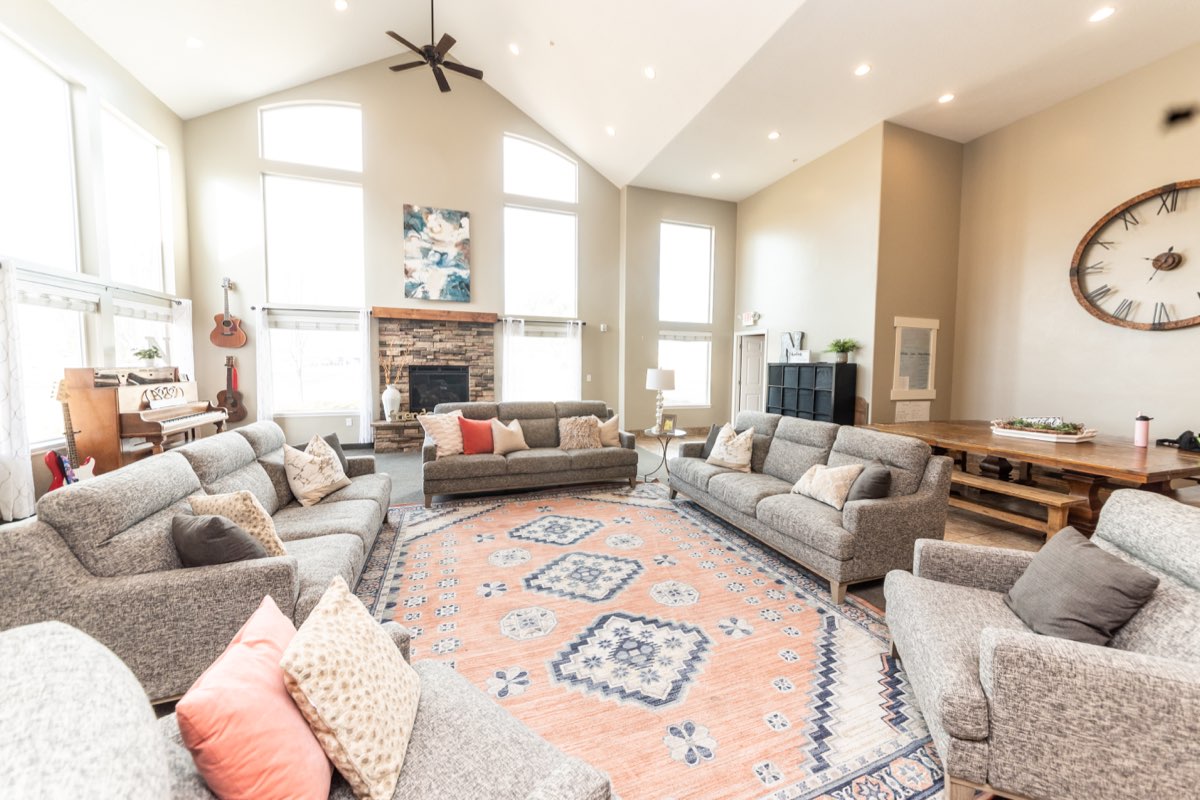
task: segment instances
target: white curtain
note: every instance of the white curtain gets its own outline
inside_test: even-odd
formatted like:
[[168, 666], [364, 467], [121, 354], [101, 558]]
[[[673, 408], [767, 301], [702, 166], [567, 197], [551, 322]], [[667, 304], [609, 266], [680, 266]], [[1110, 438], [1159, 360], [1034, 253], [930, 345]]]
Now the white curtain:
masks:
[[581, 398], [582, 334], [583, 323], [579, 321], [530, 321], [516, 319], [505, 320], [503, 331], [502, 391], [501, 399], [505, 401], [558, 401], [577, 400]]
[[520, 378], [520, 370], [518, 362], [520, 349], [520, 341], [524, 336], [525, 320], [509, 318], [502, 321], [502, 343], [501, 388], [500, 401], [513, 401], [518, 399], [518, 382]]
[[273, 376], [270, 329], [268, 322], [268, 309], [264, 306], [259, 306], [255, 316], [256, 365], [256, 379], [255, 383], [257, 420], [273, 420], [274, 401], [272, 384]]
[[374, 430], [371, 424], [374, 420], [376, 403], [372, 370], [374, 363], [372, 348], [372, 329], [370, 312], [365, 308], [358, 311], [358, 325], [360, 334], [362, 366], [364, 379], [361, 394], [360, 423], [360, 442], [369, 443], [373, 441], [374, 435]]
[[190, 300], [183, 300], [172, 305], [168, 349], [169, 363], [179, 368], [180, 372], [192, 380], [196, 380], [192, 322], [192, 304]]
[[18, 337], [16, 274], [12, 265], [0, 265], [0, 520], [10, 521], [31, 516], [35, 511], [35, 502], [30, 448], [27, 434]]
[[582, 400], [581, 392], [582, 376], [582, 337], [583, 323], [579, 321], [572, 321], [567, 323], [566, 337], [568, 341], [566, 347], [566, 358], [568, 362], [563, 390], [565, 400]]

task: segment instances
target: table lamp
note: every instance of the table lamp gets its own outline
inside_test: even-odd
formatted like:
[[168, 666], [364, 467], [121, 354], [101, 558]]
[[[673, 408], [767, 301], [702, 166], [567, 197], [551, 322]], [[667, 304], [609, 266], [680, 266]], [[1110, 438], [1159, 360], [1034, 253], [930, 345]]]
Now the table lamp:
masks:
[[663, 390], [675, 390], [675, 377], [674, 370], [654, 368], [647, 369], [646, 389], [657, 391], [656, 404], [655, 431], [661, 431], [664, 402]]

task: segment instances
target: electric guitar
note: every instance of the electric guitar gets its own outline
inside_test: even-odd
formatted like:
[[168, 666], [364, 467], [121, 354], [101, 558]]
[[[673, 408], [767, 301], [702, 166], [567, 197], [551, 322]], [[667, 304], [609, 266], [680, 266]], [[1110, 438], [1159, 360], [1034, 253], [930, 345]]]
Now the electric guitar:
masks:
[[224, 277], [221, 284], [224, 294], [224, 312], [214, 316], [215, 325], [214, 329], [210, 334], [210, 341], [214, 346], [230, 348], [239, 348], [247, 344], [247, 335], [241, 328], [241, 320], [229, 314], [229, 291], [233, 284], [229, 277]]
[[225, 365], [227, 374], [226, 383], [226, 389], [218, 393], [216, 405], [223, 408], [227, 411], [227, 422], [234, 423], [244, 420], [248, 413], [242, 401], [242, 393], [237, 390], [237, 374], [233, 355], [225, 358]]
[[78, 432], [73, 427], [65, 382], [59, 380], [52, 395], [62, 406], [64, 429], [64, 435], [67, 445], [67, 457], [52, 449], [44, 455], [44, 462], [52, 477], [50, 490], [95, 477], [95, 461], [90, 456], [81, 462], [77, 453], [75, 436]]

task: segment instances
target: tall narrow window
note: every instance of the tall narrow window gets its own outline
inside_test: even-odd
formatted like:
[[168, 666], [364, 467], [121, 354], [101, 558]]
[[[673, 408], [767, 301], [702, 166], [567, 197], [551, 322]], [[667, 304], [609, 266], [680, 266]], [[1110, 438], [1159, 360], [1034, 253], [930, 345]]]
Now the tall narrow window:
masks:
[[574, 317], [577, 312], [577, 219], [574, 213], [509, 206], [504, 213], [505, 310], [508, 314], [548, 317]]
[[167, 261], [164, 185], [167, 153], [143, 131], [105, 109], [101, 115], [101, 130], [104, 176], [106, 236], [111, 280], [158, 291], [164, 290], [164, 268]]
[[708, 324], [712, 322], [713, 251], [714, 232], [712, 227], [668, 222], [661, 222], [660, 229], [659, 295], [659, 321]]
[[362, 113], [358, 106], [328, 103], [303, 103], [260, 108], [260, 137], [261, 157], [270, 160], [350, 171], [361, 172], [363, 167], [362, 130]]
[[17, 295], [17, 309], [21, 354], [22, 383], [25, 397], [27, 432], [31, 443], [43, 443], [61, 439], [64, 431], [62, 410], [53, 393], [54, 388], [63, 377], [63, 368], [86, 366], [84, 330], [85, 316], [98, 313], [100, 299], [92, 293], [33, 284], [19, 283]]
[[0, 128], [0, 253], [27, 263], [71, 272], [78, 271], [73, 139], [69, 83], [4, 36], [0, 37], [0, 108], [5, 116]]
[[675, 390], [664, 391], [664, 403], [671, 407], [702, 407], [710, 405], [711, 370], [711, 335], [707, 333], [661, 332], [658, 345], [658, 367], [675, 371]]

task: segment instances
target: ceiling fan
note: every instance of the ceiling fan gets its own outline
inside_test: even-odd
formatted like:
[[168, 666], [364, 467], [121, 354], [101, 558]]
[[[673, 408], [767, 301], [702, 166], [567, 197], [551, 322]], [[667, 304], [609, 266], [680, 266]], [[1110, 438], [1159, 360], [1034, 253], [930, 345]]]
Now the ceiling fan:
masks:
[[431, 12], [431, 23], [430, 44], [420, 48], [391, 30], [386, 34], [418, 55], [424, 60], [390, 66], [390, 71], [397, 72], [426, 65], [431, 68], [440, 91], [444, 93], [452, 90], [444, 73], [443, 68], [477, 79], [482, 79], [484, 74], [481, 70], [444, 60], [446, 55], [456, 42], [454, 38], [445, 32], [435, 46], [434, 41], [434, 0], [430, 0]]

